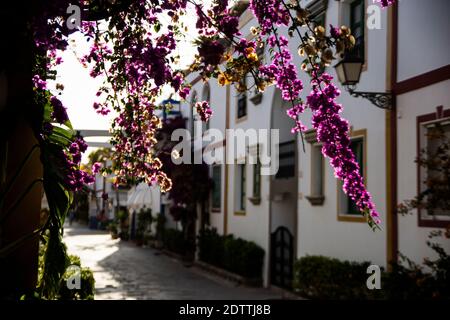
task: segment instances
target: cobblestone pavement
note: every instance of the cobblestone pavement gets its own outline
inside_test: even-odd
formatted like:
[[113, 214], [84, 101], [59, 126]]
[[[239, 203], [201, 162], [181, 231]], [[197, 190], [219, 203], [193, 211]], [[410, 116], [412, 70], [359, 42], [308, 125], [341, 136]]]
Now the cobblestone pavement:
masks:
[[165, 255], [154, 249], [137, 247], [132, 243], [111, 239], [109, 233], [103, 231], [91, 230], [84, 226], [75, 225], [65, 229], [65, 241], [68, 247], [68, 253], [80, 256], [82, 265], [92, 269], [96, 280], [96, 299], [236, 299], [280, 299], [281, 295], [268, 289], [237, 286], [224, 280], [211, 275], [195, 267], [186, 267], [179, 261]]

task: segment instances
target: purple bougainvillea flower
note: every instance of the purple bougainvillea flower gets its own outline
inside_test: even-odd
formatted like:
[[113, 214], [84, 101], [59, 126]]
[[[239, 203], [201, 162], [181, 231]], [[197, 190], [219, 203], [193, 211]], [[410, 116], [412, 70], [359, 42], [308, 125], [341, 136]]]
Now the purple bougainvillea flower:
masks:
[[62, 124], [69, 120], [66, 109], [58, 98], [54, 96], [50, 97], [50, 102], [53, 108], [52, 116], [55, 121]]
[[47, 82], [46, 81], [41, 79], [39, 75], [34, 75], [32, 81], [33, 79], [33, 83], [34, 87], [40, 90], [45, 90], [47, 86]]
[[195, 105], [196, 110], [198, 114], [199, 114], [202, 121], [205, 122], [209, 121], [209, 120], [213, 113], [207, 101], [203, 101], [201, 102], [197, 102]]
[[397, 1], [395, 0], [373, 0], [374, 3], [380, 3], [383, 8], [387, 7], [394, 4]]
[[93, 174], [97, 174], [100, 170], [102, 166], [102, 163], [98, 162], [95, 162], [92, 166], [92, 170]]

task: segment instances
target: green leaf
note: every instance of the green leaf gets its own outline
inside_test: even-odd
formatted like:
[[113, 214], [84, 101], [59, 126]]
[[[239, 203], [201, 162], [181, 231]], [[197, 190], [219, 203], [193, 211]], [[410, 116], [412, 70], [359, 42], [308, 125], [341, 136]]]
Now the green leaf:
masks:
[[70, 145], [72, 142], [75, 135], [75, 132], [71, 129], [66, 129], [62, 127], [55, 126], [52, 131], [52, 132], [49, 136], [49, 140], [53, 143], [62, 146], [66, 147]]
[[65, 188], [58, 180], [56, 176], [46, 175], [44, 182], [44, 187], [46, 194], [50, 210], [50, 214], [58, 219], [58, 223], [62, 226], [63, 224], [69, 208], [73, 199], [71, 192], [65, 189]]
[[44, 110], [43, 119], [44, 122], [51, 122], [51, 116], [53, 109], [50, 103], [51, 102], [47, 102], [44, 106]]
[[55, 126], [53, 130], [53, 133], [57, 134], [66, 138], [70, 140], [71, 140], [74, 138], [75, 134], [74, 130], [69, 127], [71, 129], [66, 129], [62, 127]]

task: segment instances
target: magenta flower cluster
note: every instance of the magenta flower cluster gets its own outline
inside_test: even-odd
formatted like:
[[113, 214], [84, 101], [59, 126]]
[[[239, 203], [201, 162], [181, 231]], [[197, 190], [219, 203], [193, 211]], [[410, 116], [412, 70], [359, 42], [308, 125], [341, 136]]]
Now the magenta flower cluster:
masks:
[[363, 178], [360, 174], [360, 168], [350, 147], [349, 126], [348, 122], [340, 116], [343, 107], [335, 101], [340, 94], [339, 89], [331, 82], [332, 77], [325, 73], [312, 82], [312, 90], [307, 99], [308, 107], [313, 111], [312, 124], [317, 132], [317, 140], [323, 144], [322, 149], [323, 154], [329, 158], [331, 166], [334, 168], [335, 176], [343, 181], [343, 191], [354, 201], [361, 212], [368, 213], [368, 217], [378, 225], [380, 221], [379, 215], [375, 208], [369, 193], [365, 188]]
[[109, 114], [110, 110], [105, 104], [102, 104], [95, 102], [93, 104], [94, 111], [95, 110], [98, 114], [105, 115]]
[[66, 109], [58, 98], [54, 96], [50, 97], [50, 102], [53, 108], [52, 116], [55, 120], [57, 122], [61, 124], [63, 124], [67, 121], [69, 120]]
[[[111, 143], [116, 147], [113, 157], [114, 163], [115, 185], [126, 183], [129, 177], [150, 184], [159, 183], [162, 190], [170, 188], [170, 182], [165, 174], [161, 170], [161, 162], [154, 155], [156, 130], [160, 128], [162, 124], [154, 112], [157, 107], [154, 102], [156, 97], [160, 95], [163, 86], [168, 85], [183, 99], [187, 98], [190, 90], [189, 86], [185, 84], [183, 72], [171, 69], [177, 41], [175, 37], [176, 30], [174, 25], [169, 25], [166, 32], [154, 32], [160, 21], [160, 14], [164, 14], [175, 19], [181, 15], [181, 11], [185, 10], [187, 1], [179, 0], [159, 2], [144, 1], [132, 2], [129, 9], [125, 12], [120, 13], [120, 19], [111, 19], [109, 28], [116, 31], [107, 35], [97, 30], [96, 24], [83, 26], [88, 33], [94, 31], [95, 42], [89, 53], [85, 58], [86, 62], [93, 62], [91, 75], [95, 76], [102, 72], [106, 75], [107, 82], [98, 93], [98, 97], [107, 98], [102, 102], [96, 102], [93, 106], [96, 111], [101, 114], [106, 114], [113, 108], [118, 114], [113, 123]], [[113, 44], [111, 48], [107, 48], [109, 43]], [[142, 28], [143, 24], [150, 28]]]
[[97, 174], [100, 170], [102, 167], [102, 163], [98, 162], [95, 162], [92, 166], [92, 168], [91, 169], [93, 174]]
[[82, 189], [84, 185], [93, 183], [95, 179], [94, 176], [80, 169], [81, 158], [83, 153], [87, 150], [87, 145], [82, 138], [78, 138], [71, 144], [66, 152], [65, 150], [61, 158], [62, 158], [64, 163], [62, 167], [65, 168], [65, 174], [64, 181], [66, 185], [70, 190], [75, 191]]
[[201, 102], [197, 102], [195, 105], [196, 112], [198, 113], [202, 121], [205, 122], [209, 121], [209, 120], [213, 113], [207, 101], [203, 101]]
[[269, 33], [273, 27], [273, 26], [288, 25], [290, 18], [289, 14], [280, 0], [254, 0], [250, 2], [250, 8], [253, 12], [259, 23], [263, 35]]
[[47, 88], [47, 82], [45, 80], [41, 79], [40, 75], [34, 75], [32, 80], [33, 82], [34, 87], [39, 90], [46, 90]]
[[288, 116], [295, 120], [295, 126], [290, 130], [294, 133], [307, 130], [299, 118], [299, 115], [306, 109], [300, 102], [299, 104], [300, 95], [303, 89], [303, 82], [298, 77], [297, 67], [292, 62], [293, 58], [288, 48], [288, 40], [283, 36], [278, 36], [274, 30], [273, 33], [268, 38], [267, 42], [270, 47], [278, 51], [275, 52], [271, 64], [267, 66], [261, 66], [259, 70], [263, 77], [270, 79], [275, 79], [276, 85], [281, 91], [282, 97], [283, 100], [292, 102], [292, 107], [288, 111]]
[[380, 3], [383, 8], [387, 7], [391, 5], [395, 4], [396, 0], [373, 0], [374, 3]]

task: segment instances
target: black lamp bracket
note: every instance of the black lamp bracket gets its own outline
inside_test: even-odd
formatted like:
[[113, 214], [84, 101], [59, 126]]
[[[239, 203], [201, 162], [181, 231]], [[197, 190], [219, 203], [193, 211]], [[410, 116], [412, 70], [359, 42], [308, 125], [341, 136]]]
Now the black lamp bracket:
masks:
[[351, 96], [355, 97], [359, 97], [367, 99], [374, 105], [379, 108], [387, 110], [392, 110], [393, 101], [393, 97], [392, 93], [378, 92], [369, 92], [355, 91], [355, 86], [346, 86], [347, 91], [349, 92]]

